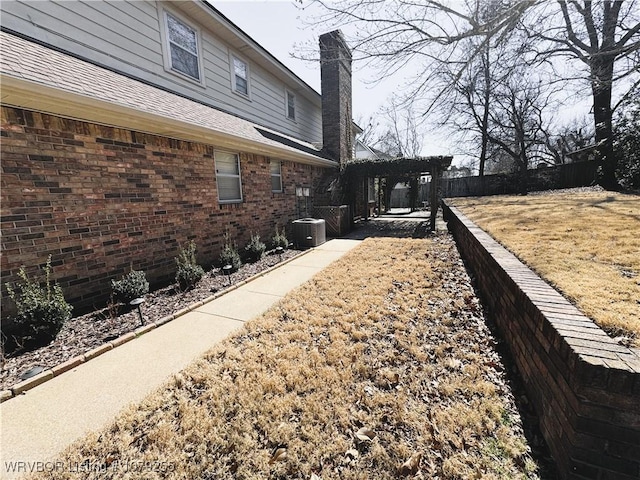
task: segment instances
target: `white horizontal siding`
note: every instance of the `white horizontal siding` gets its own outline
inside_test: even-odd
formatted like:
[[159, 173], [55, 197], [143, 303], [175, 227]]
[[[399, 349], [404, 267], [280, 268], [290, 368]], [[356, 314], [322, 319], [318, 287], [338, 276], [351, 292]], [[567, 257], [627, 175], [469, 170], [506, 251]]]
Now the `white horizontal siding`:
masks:
[[[159, 38], [155, 31], [159, 28], [156, 20], [154, 29], [136, 19], [142, 16], [140, 9], [133, 4], [122, 2], [119, 9], [110, 8], [112, 17], [95, 9], [89, 4], [81, 2], [16, 2], [2, 2], [2, 21], [4, 26], [59, 47], [112, 66], [125, 63], [129, 67], [137, 67], [143, 70], [158, 71], [157, 62], [162, 59]], [[139, 7], [150, 5], [140, 1]], [[126, 6], [129, 12], [124, 12]], [[126, 18], [126, 23], [121, 22]]]
[[[246, 59], [242, 53], [229, 48], [227, 44], [193, 18], [187, 18], [200, 29], [205, 88], [164, 70], [159, 10], [161, 2], [145, 1], [121, 1], [117, 2], [89, 1], [58, 2], [50, 1], [29, 2], [13, 1], [1, 3], [3, 26], [110, 67], [127, 73], [194, 99], [241, 116], [294, 137], [313, 142], [321, 141], [321, 111], [312, 101], [257, 64], [248, 61], [250, 72], [250, 100], [236, 94], [231, 90], [230, 53], [235, 53]], [[285, 116], [285, 86], [296, 93], [296, 121], [292, 122]], [[180, 3], [167, 2], [168, 9], [176, 11]]]

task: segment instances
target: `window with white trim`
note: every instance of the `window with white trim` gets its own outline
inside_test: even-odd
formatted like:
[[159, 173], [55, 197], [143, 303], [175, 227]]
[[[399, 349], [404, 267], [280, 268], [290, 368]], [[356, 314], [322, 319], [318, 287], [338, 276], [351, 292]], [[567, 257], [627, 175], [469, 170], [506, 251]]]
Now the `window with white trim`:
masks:
[[165, 66], [172, 70], [199, 82], [202, 82], [201, 76], [198, 31], [171, 13], [164, 11], [164, 22], [166, 39], [167, 53], [165, 60]]
[[249, 96], [249, 69], [248, 64], [244, 61], [233, 55], [231, 56], [232, 62], [233, 88], [235, 92], [245, 96]]
[[294, 94], [286, 89], [286, 117], [294, 121], [296, 117], [296, 98]]
[[281, 161], [270, 161], [271, 184], [272, 192], [282, 192], [282, 186]]
[[215, 151], [214, 154], [216, 177], [218, 196], [220, 203], [237, 203], [242, 202], [242, 189], [239, 158], [238, 154], [219, 151]]

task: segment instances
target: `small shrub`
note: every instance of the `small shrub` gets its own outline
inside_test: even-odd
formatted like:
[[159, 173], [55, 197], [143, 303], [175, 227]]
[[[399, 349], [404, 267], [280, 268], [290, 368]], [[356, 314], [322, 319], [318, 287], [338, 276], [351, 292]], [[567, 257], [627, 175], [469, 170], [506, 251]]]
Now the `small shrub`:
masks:
[[138, 271], [132, 270], [120, 280], [111, 280], [113, 294], [117, 300], [127, 304], [132, 300], [143, 296], [149, 292], [149, 285], [144, 271]]
[[288, 248], [288, 240], [285, 234], [285, 229], [283, 228], [281, 232], [276, 226], [275, 234], [272, 238], [272, 245], [274, 249], [278, 247], [283, 247], [284, 249]]
[[263, 258], [264, 254], [266, 250], [266, 245], [260, 240], [260, 236], [258, 234], [254, 235], [252, 233], [250, 242], [246, 245], [245, 249], [247, 257], [250, 261], [255, 262]]
[[232, 266], [232, 271], [237, 271], [241, 267], [242, 263], [236, 244], [230, 240], [228, 234], [225, 234], [225, 244], [220, 255], [220, 262], [221, 266], [230, 265]]
[[54, 340], [66, 321], [71, 318], [71, 312], [73, 307], [66, 302], [62, 289], [57, 283], [52, 284], [50, 280], [51, 268], [51, 257], [50, 255], [44, 268], [45, 278], [44, 286], [28, 278], [24, 266], [20, 268], [18, 274], [20, 281], [14, 286], [7, 284], [8, 294], [15, 304], [17, 313], [12, 317], [17, 337], [21, 337], [18, 343], [23, 345], [38, 346], [47, 344]]
[[192, 241], [188, 243], [186, 248], [181, 249], [176, 260], [177, 269], [176, 274], [176, 281], [182, 289], [192, 288], [205, 274], [204, 270], [196, 261], [196, 243]]

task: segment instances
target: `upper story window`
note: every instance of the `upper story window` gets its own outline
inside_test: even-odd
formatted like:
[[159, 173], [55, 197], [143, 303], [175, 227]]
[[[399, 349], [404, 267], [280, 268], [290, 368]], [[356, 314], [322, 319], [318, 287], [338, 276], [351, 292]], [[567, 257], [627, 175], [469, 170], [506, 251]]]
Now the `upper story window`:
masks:
[[287, 118], [292, 119], [290, 120], [295, 120], [296, 116], [296, 98], [294, 94], [286, 89], [286, 112]]
[[239, 158], [238, 154], [219, 151], [214, 151], [214, 157], [215, 163], [218, 198], [221, 203], [237, 203], [242, 202], [242, 190]]
[[165, 68], [169, 70], [180, 74], [199, 83], [203, 83], [201, 64], [201, 53], [198, 30], [174, 14], [164, 11], [164, 28], [163, 32], [165, 43], [164, 55], [165, 61]]
[[272, 160], [270, 163], [271, 183], [272, 192], [282, 192], [282, 181], [281, 166], [281, 162]]
[[248, 64], [244, 61], [232, 55], [231, 58], [232, 62], [233, 90], [238, 93], [247, 96], [249, 95], [249, 69]]

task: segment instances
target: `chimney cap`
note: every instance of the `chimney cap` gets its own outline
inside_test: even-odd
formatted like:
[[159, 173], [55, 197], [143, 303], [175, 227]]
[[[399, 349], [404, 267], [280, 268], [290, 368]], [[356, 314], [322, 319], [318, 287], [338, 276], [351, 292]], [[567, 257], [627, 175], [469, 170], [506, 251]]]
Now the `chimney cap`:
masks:
[[351, 51], [347, 44], [342, 31], [338, 29], [321, 35], [320, 34], [319, 40], [321, 55], [333, 52], [340, 52], [347, 56], [351, 60]]

